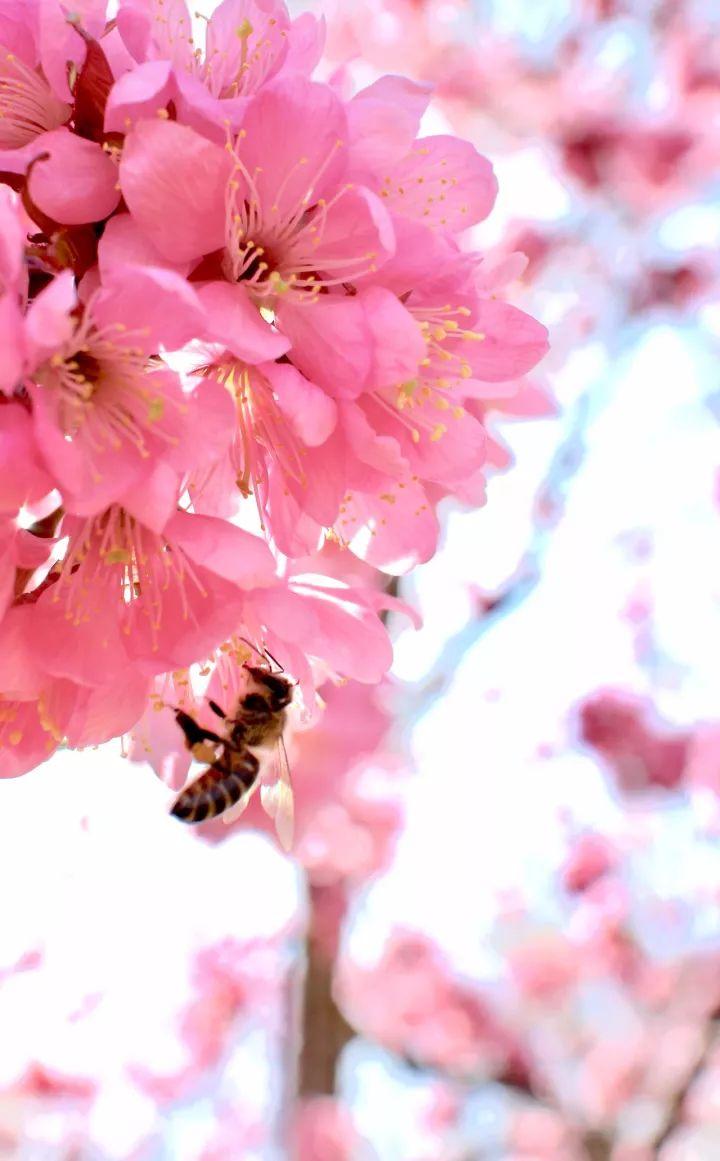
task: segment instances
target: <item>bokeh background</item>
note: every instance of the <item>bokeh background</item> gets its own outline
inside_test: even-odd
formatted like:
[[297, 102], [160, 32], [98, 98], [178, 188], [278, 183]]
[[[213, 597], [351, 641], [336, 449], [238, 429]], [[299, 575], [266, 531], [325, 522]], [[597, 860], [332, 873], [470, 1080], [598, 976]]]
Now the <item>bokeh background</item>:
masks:
[[419, 632], [393, 618], [397, 649], [393, 677], [380, 691], [331, 686], [324, 720], [291, 743], [299, 827], [294, 861], [248, 824], [202, 840], [166, 817], [170, 792], [143, 763], [126, 761], [116, 747], [59, 757], [20, 781], [3, 783], [0, 801], [0, 1157], [5, 1161], [486, 1161], [713, 1161], [720, 1157], [720, 478], [720, 7], [712, 0], [321, 0], [329, 31], [323, 73], [346, 90], [395, 71], [436, 87], [426, 130], [460, 132], [493, 160], [501, 186], [497, 208], [470, 240], [495, 263], [521, 250], [514, 300], [551, 327], [552, 353], [497, 415], [487, 507], [477, 512], [446, 508], [442, 551], [399, 591], [425, 618]]

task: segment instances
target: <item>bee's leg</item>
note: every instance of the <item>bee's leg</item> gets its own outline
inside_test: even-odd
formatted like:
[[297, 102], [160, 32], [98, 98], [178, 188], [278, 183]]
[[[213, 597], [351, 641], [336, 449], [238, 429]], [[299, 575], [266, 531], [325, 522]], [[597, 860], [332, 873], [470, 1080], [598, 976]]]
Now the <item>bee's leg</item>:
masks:
[[224, 720], [227, 720], [227, 716], [220, 706], [214, 700], [210, 699], [208, 702], [209, 707], [214, 714]]
[[175, 713], [175, 717], [178, 724], [182, 730], [185, 736], [187, 747], [192, 750], [193, 747], [205, 741], [222, 744], [224, 740], [213, 732], [207, 730], [201, 726], [188, 714], [185, 711], [177, 709]]

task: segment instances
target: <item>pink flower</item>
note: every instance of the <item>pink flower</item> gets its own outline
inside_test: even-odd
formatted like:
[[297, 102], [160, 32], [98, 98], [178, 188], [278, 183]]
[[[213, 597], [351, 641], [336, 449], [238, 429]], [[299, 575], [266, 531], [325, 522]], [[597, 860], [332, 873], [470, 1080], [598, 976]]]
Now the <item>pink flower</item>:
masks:
[[70, 119], [71, 107], [66, 101], [59, 99], [33, 60], [34, 46], [27, 44], [12, 48], [4, 44], [4, 22], [0, 22], [0, 36], [3, 40], [0, 56], [0, 150], [15, 150], [27, 145], [43, 134], [64, 125]]
[[338, 471], [335, 484], [314, 453], [316, 448], [325, 443], [336, 422], [337, 410], [334, 400], [307, 379], [290, 363], [269, 362], [254, 366], [241, 362], [228, 352], [200, 369], [205, 377], [225, 387], [234, 404], [234, 429], [231, 442], [220, 459], [208, 463], [195, 474], [191, 490], [196, 510], [226, 515], [237, 508], [238, 497], [253, 494], [265, 530], [282, 553], [293, 557], [312, 552], [318, 545], [322, 528], [332, 524], [337, 515], [345, 481]]
[[[89, 685], [102, 685], [119, 677], [130, 665], [148, 676], [189, 665], [208, 654], [232, 633], [242, 614], [243, 592], [257, 585], [273, 584], [275, 567], [264, 541], [213, 517], [176, 512], [162, 514], [166, 499], [162, 496], [156, 529], [126, 508], [114, 506], [95, 518], [67, 517], [62, 530], [69, 539], [67, 552], [53, 584], [34, 603], [30, 643], [49, 673]], [[147, 521], [148, 497], [146, 492], [137, 498]]]
[[580, 836], [574, 844], [562, 872], [563, 884], [566, 890], [573, 893], [580, 893], [586, 890], [605, 875], [615, 864], [615, 852], [609, 841], [600, 834], [588, 833]]
[[295, 76], [274, 81], [250, 101], [229, 153], [184, 126], [162, 120], [140, 122], [127, 138], [120, 168], [121, 188], [134, 219], [162, 253], [174, 260], [198, 261], [209, 256], [192, 277], [207, 284], [201, 292], [208, 309], [206, 337], [225, 344], [237, 357], [256, 363], [282, 354], [289, 346], [269, 324], [259, 322], [258, 307], [283, 312], [279, 323], [314, 304], [323, 291], [373, 272], [395, 248], [388, 216], [376, 196], [347, 182], [347, 122], [341, 102], [330, 89]]
[[388, 943], [379, 962], [371, 968], [362, 969], [346, 960], [341, 962], [336, 991], [343, 1008], [363, 1033], [408, 1057], [419, 1065], [442, 1069], [456, 1075], [503, 1075], [505, 1071], [519, 1066], [521, 1058], [513, 1037], [499, 1023], [479, 993], [454, 980], [440, 952], [425, 937], [397, 931]]
[[298, 1161], [348, 1161], [362, 1150], [362, 1145], [348, 1110], [339, 1102], [330, 1097], [317, 1097], [305, 1101], [298, 1107], [293, 1131], [294, 1155]]
[[176, 347], [190, 337], [202, 316], [201, 306], [189, 285], [172, 271], [143, 267], [114, 270], [110, 283], [95, 293], [83, 308], [78, 302], [70, 271], [63, 272], [30, 304], [26, 328], [26, 388], [30, 397], [37, 446], [64, 495], [66, 510], [94, 514], [164, 470], [169, 503], [174, 506], [181, 476], [193, 461], [190, 424], [194, 417], [192, 403], [185, 397], [176, 375], [154, 356], [163, 342]]
[[0, 395], [0, 463], [2, 467], [0, 474], [0, 513], [7, 513], [14, 517], [23, 506], [31, 505], [47, 496], [54, 488], [54, 479], [45, 466], [36, 443], [31, 416], [28, 409], [23, 403], [12, 401]]
[[626, 792], [637, 793], [653, 786], [673, 789], [682, 781], [690, 751], [691, 735], [686, 731], [672, 731], [655, 722], [652, 706], [628, 692], [607, 690], [599, 692], [586, 700], [581, 708], [581, 727], [582, 739], [597, 751], [608, 763], [621, 789]]
[[[79, 96], [78, 80], [87, 54], [87, 40], [103, 31], [106, 5], [98, 0], [80, 0], [74, 11], [74, 20], [68, 19], [64, 6], [56, 0], [44, 0], [35, 10], [29, 4], [16, 21], [0, 14], [0, 172], [27, 176], [28, 201], [34, 215], [39, 210], [44, 220], [70, 225], [100, 221], [112, 213], [119, 201], [116, 164], [98, 141], [84, 137], [85, 127], [78, 116], [73, 130], [67, 127], [74, 114], [72, 102]], [[69, 66], [75, 79], [72, 93], [67, 82]], [[81, 23], [83, 35], [74, 26]]]
[[180, 122], [191, 125], [213, 138], [223, 140], [226, 124], [237, 129], [248, 99], [284, 69], [309, 73], [318, 61], [322, 45], [322, 25], [308, 14], [292, 23], [283, 0], [225, 0], [207, 17], [204, 46], [194, 46], [190, 11], [183, 0], [161, 6], [139, 0], [123, 0], [118, 11], [118, 29], [128, 49], [138, 64], [117, 81], [107, 106], [106, 131], [126, 132], [137, 121], [172, 103]]

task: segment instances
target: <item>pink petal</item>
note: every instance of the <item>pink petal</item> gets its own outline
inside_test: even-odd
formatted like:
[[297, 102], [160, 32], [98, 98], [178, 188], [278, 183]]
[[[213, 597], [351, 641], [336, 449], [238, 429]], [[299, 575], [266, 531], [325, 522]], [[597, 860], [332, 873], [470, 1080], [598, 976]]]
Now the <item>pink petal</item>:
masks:
[[46, 286], [40, 292], [29, 306], [26, 319], [26, 337], [30, 348], [28, 371], [33, 370], [67, 342], [75, 331], [76, 323], [71, 315], [78, 303], [75, 281], [72, 271], [64, 269]]
[[[85, 59], [87, 45], [67, 18], [68, 8], [57, 0], [38, 0], [40, 58], [44, 74], [61, 100], [72, 101], [72, 95], [68, 83], [68, 65], [71, 61], [79, 69]], [[72, 14], [88, 36], [99, 39], [105, 25], [106, 0], [73, 0]]]
[[126, 139], [120, 166], [120, 182], [127, 205], [138, 224], [159, 251], [174, 262], [190, 261], [221, 248], [225, 238], [225, 190], [230, 174], [231, 161], [226, 151], [185, 126], [170, 121], [157, 119], [140, 122]]
[[515, 307], [499, 300], [482, 299], [472, 329], [485, 335], [484, 340], [464, 343], [462, 352], [470, 365], [476, 378], [487, 381], [512, 379], [525, 373], [535, 366], [549, 348], [547, 329], [533, 318]]
[[271, 469], [269, 473], [268, 492], [265, 507], [266, 521], [274, 543], [281, 553], [289, 557], [299, 557], [312, 554], [319, 548], [323, 526], [304, 511], [303, 496], [297, 498], [287, 486], [285, 478], [281, 472]]
[[207, 656], [232, 634], [243, 620], [243, 595], [237, 586], [195, 563], [191, 575], [188, 569], [181, 575], [175, 574], [162, 592], [160, 606], [154, 596], [133, 603], [130, 608], [126, 641], [127, 652], [144, 672], [153, 675], [190, 665]]
[[150, 680], [128, 666], [119, 678], [112, 684], [85, 691], [78, 700], [74, 711], [65, 729], [68, 744], [75, 748], [101, 744], [127, 732], [137, 723], [144, 711], [150, 687]]
[[306, 446], [315, 447], [325, 442], [333, 430], [337, 420], [337, 407], [333, 399], [289, 364], [268, 364], [262, 372], [271, 384], [280, 408], [289, 421], [294, 431]]
[[106, 104], [104, 127], [107, 133], [115, 132], [127, 134], [139, 120], [152, 118], [160, 111], [164, 110], [175, 93], [174, 79], [170, 62], [151, 60], [141, 64], [119, 77], [111, 91]]
[[228, 131], [234, 135], [238, 130], [248, 105], [249, 97], [245, 96], [229, 97], [215, 97], [199, 76], [183, 71], [176, 70], [174, 74], [175, 95], [174, 99], [178, 121], [191, 127], [206, 138], [224, 146], [228, 138]]
[[393, 167], [388, 169], [389, 182], [383, 182], [381, 193], [392, 213], [413, 218], [433, 227], [453, 231], [462, 230], [484, 219], [491, 212], [497, 192], [497, 183], [490, 164], [469, 142], [449, 136], [419, 138], [410, 153]]
[[119, 619], [123, 608], [121, 594], [115, 586], [105, 583], [94, 585], [87, 595], [81, 615], [76, 616], [74, 611], [67, 608], [62, 592], [55, 585], [40, 597], [33, 609], [33, 635], [42, 646], [42, 660], [44, 668], [52, 675], [69, 679], [83, 685], [102, 686], [120, 676], [127, 667], [126, 639], [121, 632]]
[[204, 337], [222, 343], [239, 358], [254, 364], [277, 358], [290, 349], [290, 340], [264, 321], [258, 310], [250, 300], [247, 292], [243, 285], [217, 281], [203, 286], [198, 293], [205, 312]]
[[302, 12], [292, 23], [288, 39], [288, 53], [283, 67], [286, 72], [295, 72], [309, 77], [321, 59], [326, 37], [326, 25], [323, 17], [318, 18], [309, 12]]
[[304, 585], [291, 589], [274, 588], [261, 595], [262, 616], [280, 638], [298, 647], [308, 654], [325, 660], [336, 673], [367, 683], [376, 683], [383, 677], [392, 662], [392, 647], [386, 631], [374, 612], [358, 606], [352, 601], [344, 601], [342, 588], [332, 595]]
[[[180, 472], [185, 472], [211, 464], [226, 453], [233, 439], [236, 422], [236, 405], [228, 390], [209, 376], [200, 379], [192, 393], [184, 401], [187, 412], [177, 447], [168, 453], [167, 460]], [[202, 440], [198, 440], [197, 433], [202, 430]]]
[[98, 244], [98, 261], [102, 283], [109, 279], [114, 268], [120, 266], [141, 266], [160, 267], [174, 270], [181, 275], [186, 275], [192, 265], [188, 262], [174, 263], [164, 255], [154, 246], [152, 241], [139, 227], [137, 223], [129, 213], [115, 214], [107, 223]]
[[0, 185], [0, 285], [5, 290], [21, 286], [24, 269], [24, 250], [26, 239], [26, 226], [22, 207], [16, 194], [7, 185]]
[[24, 321], [20, 305], [16, 295], [12, 290], [0, 296], [0, 334], [2, 338], [0, 345], [0, 393], [14, 394], [15, 389], [22, 380], [25, 362], [25, 348]]
[[168, 350], [178, 349], [201, 333], [204, 322], [204, 310], [197, 293], [183, 277], [170, 269], [125, 266], [115, 268], [108, 276], [106, 285], [93, 305], [93, 317], [97, 326], [110, 325], [120, 320], [127, 331], [133, 332], [131, 345], [140, 347], [148, 354], [156, 353], [162, 346]]
[[276, 570], [274, 559], [264, 540], [223, 520], [210, 516], [177, 512], [167, 523], [164, 534], [169, 541], [178, 543], [186, 555], [209, 571], [243, 588], [252, 588], [270, 584], [275, 580]]
[[0, 7], [0, 41], [7, 50], [17, 56], [25, 63], [34, 68], [38, 62], [35, 30], [32, 26], [32, 22], [28, 20], [29, 12], [14, 0], [5, 0]]
[[26, 699], [37, 697], [41, 690], [46, 676], [42, 666], [42, 640], [35, 631], [34, 610], [28, 605], [11, 608], [0, 623], [0, 688], [6, 697]]
[[298, 76], [280, 76], [260, 91], [250, 102], [242, 122], [240, 152], [245, 169], [255, 176], [256, 195], [271, 223], [274, 212], [281, 221], [305, 202], [312, 204], [335, 191], [346, 169], [347, 123], [341, 100], [325, 85], [317, 84]]
[[[375, 482], [375, 474], [379, 474], [380, 480], [384, 482], [388, 477], [403, 478], [407, 471], [407, 461], [403, 455], [399, 441], [399, 424], [386, 424], [382, 416], [372, 415], [378, 422], [374, 425], [368, 421], [367, 415], [361, 406], [345, 403], [341, 409], [341, 425], [351, 453], [351, 460], [358, 460], [350, 465], [353, 475], [353, 487], [371, 491]], [[374, 470], [369, 474], [362, 471], [363, 464]], [[386, 428], [389, 434], [382, 434]]]
[[374, 567], [395, 575], [402, 575], [418, 564], [428, 561], [436, 551], [440, 528], [435, 512], [420, 484], [406, 479], [402, 487], [392, 483], [379, 495], [353, 492], [346, 504], [340, 527], [343, 537], [349, 541], [352, 551]]
[[[246, 94], [255, 91], [272, 79], [284, 63], [288, 50], [288, 34], [290, 26], [286, 4], [281, 0], [223, 0], [212, 12], [208, 23], [206, 47], [206, 58], [214, 58], [213, 80], [218, 90], [229, 89], [237, 79], [241, 79], [241, 92]], [[240, 38], [236, 31], [244, 25], [250, 29], [246, 37]]]
[[306, 377], [337, 398], [354, 398], [365, 389], [372, 364], [372, 337], [365, 311], [359, 296], [349, 297], [322, 296], [312, 305], [295, 307], [288, 302], [277, 307], [280, 327], [293, 343], [292, 359]]
[[53, 490], [55, 483], [42, 464], [35, 438], [32, 420], [27, 410], [18, 403], [5, 403], [0, 409], [0, 512], [17, 513], [24, 504], [36, 502]]
[[329, 269], [339, 276], [345, 262], [349, 281], [358, 281], [364, 274], [373, 273], [395, 253], [395, 235], [391, 219], [381, 200], [364, 188], [348, 188], [334, 202], [327, 212], [313, 257], [318, 270]]
[[36, 163], [29, 172], [28, 189], [32, 200], [38, 208], [56, 222], [66, 225], [74, 225], [102, 221], [112, 213], [120, 199], [117, 167], [99, 144], [77, 136], [63, 127], [41, 135], [35, 143], [50, 156]]
[[0, 714], [4, 718], [0, 743], [2, 747], [2, 762], [0, 762], [0, 777], [5, 778], [19, 777], [46, 761], [57, 748], [59, 742], [41, 725], [37, 701], [9, 702], [0, 700]]
[[57, 394], [53, 390], [36, 383], [29, 388], [33, 404], [32, 420], [37, 446], [55, 481], [64, 493], [66, 511], [86, 515], [95, 515], [116, 500], [140, 478], [145, 477], [151, 466], [134, 445], [122, 440], [117, 448], [107, 443], [101, 456], [93, 445], [94, 456], [89, 456], [86, 440], [93, 441], [86, 423], [72, 440], [67, 440], [60, 419]]
[[146, 0], [122, 0], [118, 14], [118, 24], [121, 35], [128, 49], [136, 60], [155, 59], [169, 60], [177, 69], [191, 69], [193, 64], [192, 20], [185, 0], [161, 0], [157, 7]]
[[356, 94], [347, 106], [347, 111], [351, 143], [351, 162], [353, 171], [377, 173], [395, 164], [396, 160], [409, 152], [418, 133], [421, 118], [428, 104], [431, 92], [430, 86], [418, 84], [404, 77], [389, 75], [380, 78]]
[[176, 510], [179, 497], [179, 479], [177, 474], [166, 464], [161, 461], [154, 465], [145, 478], [136, 482], [118, 498], [123, 508], [153, 532], [161, 533]]
[[417, 376], [419, 363], [426, 355], [426, 345], [418, 323], [393, 293], [380, 287], [372, 287], [362, 292], [362, 301], [374, 343], [373, 348], [374, 359], [369, 388], [400, 384]]

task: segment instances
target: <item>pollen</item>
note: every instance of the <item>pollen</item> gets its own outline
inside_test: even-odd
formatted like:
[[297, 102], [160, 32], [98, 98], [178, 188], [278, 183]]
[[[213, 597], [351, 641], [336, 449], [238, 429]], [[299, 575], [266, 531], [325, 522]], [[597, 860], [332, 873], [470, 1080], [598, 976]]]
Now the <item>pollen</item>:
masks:
[[9, 735], [9, 741], [11, 745], [17, 745], [21, 742], [23, 735], [22, 730], [13, 730]]
[[157, 422], [163, 417], [165, 410], [165, 400], [161, 397], [156, 397], [149, 402], [148, 409], [148, 420], [151, 422]]
[[129, 550], [121, 546], [115, 546], [103, 552], [103, 559], [106, 564], [131, 564], [132, 556]]
[[442, 424], [437, 424], [434, 428], [430, 437], [431, 442], [438, 442], [447, 431], [446, 425]]

